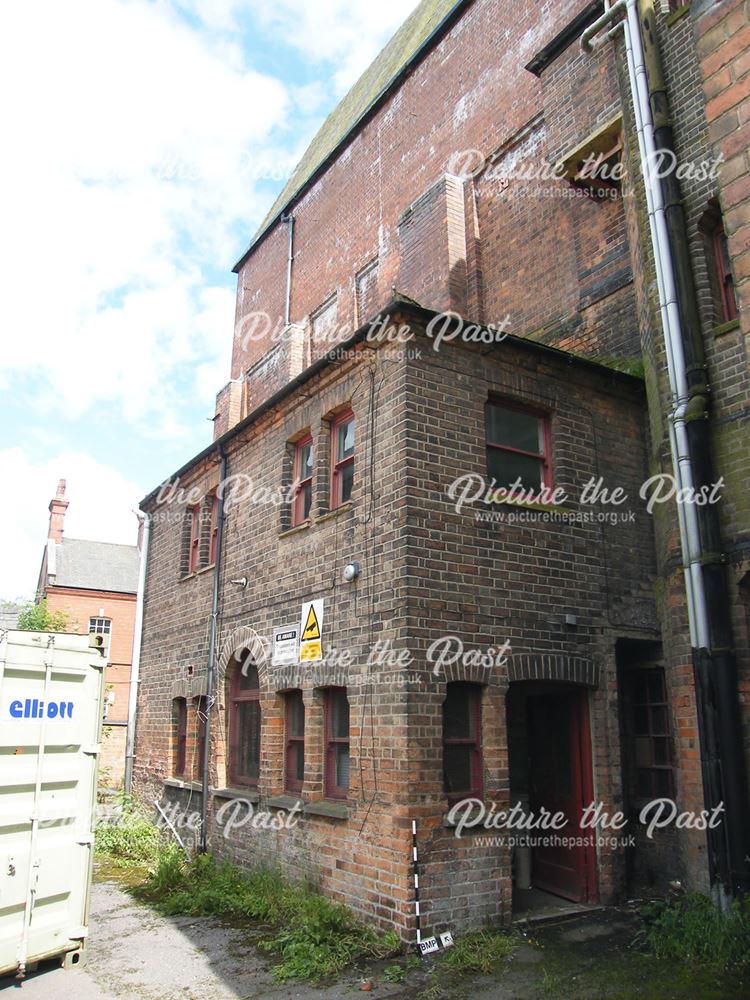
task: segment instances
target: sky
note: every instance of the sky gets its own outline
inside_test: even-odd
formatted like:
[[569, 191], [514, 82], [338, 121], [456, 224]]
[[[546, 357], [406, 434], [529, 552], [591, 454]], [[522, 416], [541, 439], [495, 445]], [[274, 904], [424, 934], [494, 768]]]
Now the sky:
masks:
[[0, 160], [0, 274], [0, 520], [6, 532], [0, 569], [0, 599], [33, 598], [48, 524], [48, 506], [60, 478], [67, 480], [66, 536], [134, 544], [137, 501], [211, 441], [215, 394], [229, 379], [236, 279], [231, 270], [321, 122], [416, 5], [410, 0], [109, 0], [42, 0], [5, 6], [0, 41], [0, 85], [3, 94], [4, 150]]

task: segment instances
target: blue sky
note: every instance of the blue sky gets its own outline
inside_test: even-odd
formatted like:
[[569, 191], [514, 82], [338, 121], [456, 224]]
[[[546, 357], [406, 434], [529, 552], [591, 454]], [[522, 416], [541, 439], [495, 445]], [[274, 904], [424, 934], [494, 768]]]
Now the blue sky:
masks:
[[0, 161], [3, 200], [0, 383], [0, 461], [4, 473], [0, 512], [8, 538], [0, 568], [0, 599], [33, 595], [47, 524], [47, 506], [60, 477], [67, 479], [67, 535], [119, 542], [134, 542], [136, 501], [210, 441], [215, 394], [229, 377], [236, 277], [230, 272], [292, 167], [325, 116], [414, 7], [413, 2], [347, 0], [70, 0], [44, 0], [34, 5], [14, 4], [5, 11], [0, 51], [0, 81], [6, 101], [5, 152]]

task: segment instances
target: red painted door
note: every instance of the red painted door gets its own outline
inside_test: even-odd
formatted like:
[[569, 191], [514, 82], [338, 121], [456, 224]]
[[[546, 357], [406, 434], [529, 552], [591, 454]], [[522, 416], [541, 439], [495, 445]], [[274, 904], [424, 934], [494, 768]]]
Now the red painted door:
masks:
[[[531, 835], [534, 840], [550, 837], [585, 838], [591, 835], [591, 830], [580, 830], [580, 819], [583, 807], [591, 801], [590, 767], [585, 755], [589, 750], [587, 707], [583, 692], [578, 691], [536, 696], [529, 699], [530, 808], [535, 816], [539, 816], [542, 806], [551, 813], [563, 813], [568, 823], [560, 830], [534, 830]], [[537, 887], [571, 900], [581, 902], [591, 900], [593, 893], [590, 876], [591, 864], [591, 847], [538, 843], [532, 850], [533, 884]]]

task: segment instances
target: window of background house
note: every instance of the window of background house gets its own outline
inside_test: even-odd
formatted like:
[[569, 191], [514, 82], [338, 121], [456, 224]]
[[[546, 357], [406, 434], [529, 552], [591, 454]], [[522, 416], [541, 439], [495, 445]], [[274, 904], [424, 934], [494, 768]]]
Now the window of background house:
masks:
[[104, 617], [92, 617], [89, 621], [89, 634], [97, 634], [103, 636], [103, 650], [105, 655], [108, 656], [110, 651], [112, 627], [112, 620]]
[[190, 573], [194, 572], [199, 568], [200, 562], [200, 504], [187, 509], [190, 520], [190, 531], [189, 554], [188, 570]]
[[313, 446], [312, 437], [309, 435], [295, 444], [294, 467], [294, 481], [297, 485], [293, 505], [293, 514], [292, 521], [293, 525], [301, 524], [309, 517], [312, 501], [313, 465]]
[[332, 464], [332, 475], [331, 508], [333, 509], [348, 501], [351, 497], [354, 472], [355, 420], [353, 413], [348, 411], [335, 419], [332, 425], [332, 442], [331, 446]]
[[537, 493], [550, 484], [549, 455], [549, 432], [547, 419], [538, 413], [502, 403], [488, 402], [485, 412], [487, 463], [488, 474], [499, 488], [506, 488], [520, 479], [522, 490]]
[[229, 725], [230, 771], [230, 780], [233, 784], [248, 785], [257, 785], [259, 776], [260, 762], [260, 741], [261, 721], [259, 680], [257, 667], [250, 658], [247, 650], [243, 650], [238, 659], [238, 663], [231, 679]]
[[173, 702], [174, 751], [174, 776], [183, 778], [186, 768], [187, 728], [187, 704], [185, 698], [176, 698]]
[[481, 714], [481, 686], [469, 683], [452, 682], [447, 685], [446, 697], [443, 706], [443, 751], [444, 787], [450, 798], [482, 797]]
[[712, 239], [718, 288], [720, 299], [720, 319], [722, 323], [729, 322], [737, 318], [737, 305], [727, 238], [720, 217], [712, 233]]
[[628, 704], [630, 767], [634, 780], [633, 792], [638, 799], [649, 800], [660, 797], [673, 797], [673, 774], [667, 697], [664, 668], [637, 668], [627, 670], [624, 675], [626, 700]]
[[209, 560], [209, 565], [215, 565], [217, 553], [218, 529], [219, 496], [214, 494], [211, 500], [210, 531]]
[[349, 705], [345, 688], [332, 688], [325, 691], [325, 793], [327, 797], [346, 798], [349, 786]]
[[204, 695], [194, 699], [195, 704], [196, 728], [195, 766], [193, 772], [197, 780], [202, 780], [204, 772], [204, 747], [206, 735], [206, 724], [207, 700]]
[[289, 692], [285, 695], [285, 723], [286, 727], [285, 746], [285, 786], [287, 790], [299, 792], [302, 787], [304, 776], [304, 755], [305, 711], [302, 692], [297, 690]]

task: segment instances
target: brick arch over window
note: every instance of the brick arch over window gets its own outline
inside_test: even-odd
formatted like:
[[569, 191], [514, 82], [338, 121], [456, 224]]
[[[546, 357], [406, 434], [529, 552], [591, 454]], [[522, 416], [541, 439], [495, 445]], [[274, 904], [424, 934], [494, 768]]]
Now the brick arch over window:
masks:
[[508, 658], [508, 678], [509, 682], [537, 680], [559, 681], [578, 684], [593, 688], [599, 687], [601, 668], [591, 660], [559, 654], [515, 654]]
[[257, 667], [261, 689], [263, 688], [268, 666], [267, 644], [252, 626], [244, 626], [233, 630], [223, 644], [221, 653], [217, 662], [217, 673], [219, 682], [223, 682], [226, 677], [226, 672], [236, 654], [244, 649], [247, 650]]

